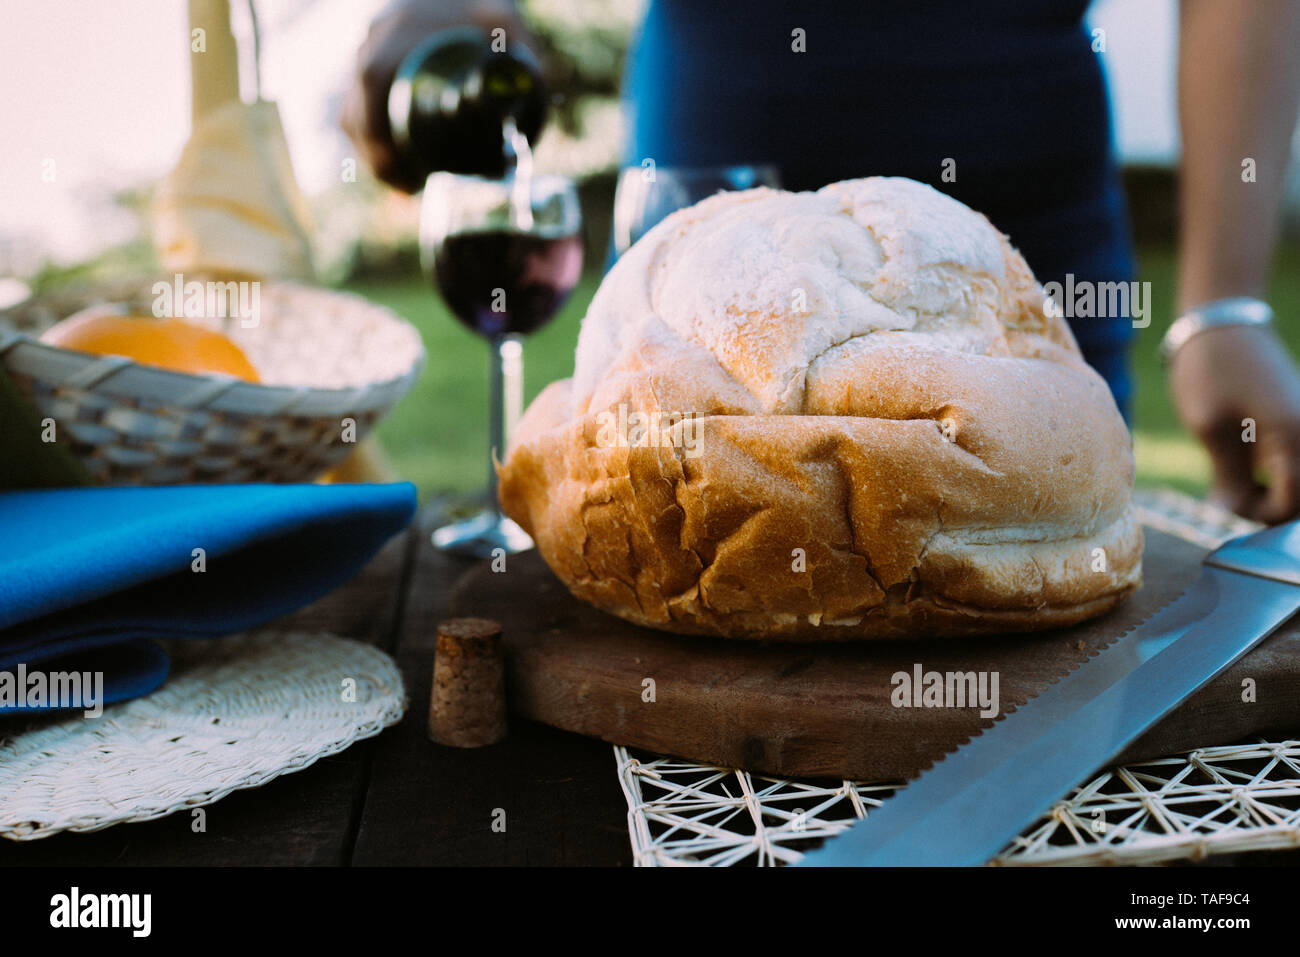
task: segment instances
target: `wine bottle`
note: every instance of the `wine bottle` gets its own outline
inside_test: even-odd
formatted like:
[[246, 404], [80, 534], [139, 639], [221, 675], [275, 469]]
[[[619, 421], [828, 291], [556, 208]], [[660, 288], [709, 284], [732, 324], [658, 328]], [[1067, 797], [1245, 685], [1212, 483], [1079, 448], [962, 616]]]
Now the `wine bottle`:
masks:
[[478, 28], [468, 27], [437, 32], [418, 45], [400, 64], [389, 93], [388, 107], [392, 137], [403, 164], [422, 180], [437, 171], [500, 178], [508, 168], [510, 152], [502, 134], [507, 120], [531, 142], [535, 142], [546, 117], [547, 96], [537, 59], [521, 44], [512, 44], [508, 51], [494, 49], [488, 34]]

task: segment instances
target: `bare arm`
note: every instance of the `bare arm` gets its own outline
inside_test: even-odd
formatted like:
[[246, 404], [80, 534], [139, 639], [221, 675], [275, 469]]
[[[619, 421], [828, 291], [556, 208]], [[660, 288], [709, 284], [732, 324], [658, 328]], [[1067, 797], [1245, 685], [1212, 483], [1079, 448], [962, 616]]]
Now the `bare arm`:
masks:
[[[1300, 0], [1182, 0], [1179, 65], [1179, 113], [1183, 144], [1180, 202], [1181, 207], [1179, 311], [1232, 295], [1264, 298], [1277, 240], [1284, 179], [1300, 98]], [[1300, 372], [1273, 331], [1254, 327], [1223, 327], [1206, 331], [1190, 339], [1176, 355], [1170, 371], [1170, 386], [1181, 419], [1205, 444], [1212, 460], [1216, 497], [1243, 516], [1275, 523], [1300, 515]], [[1247, 419], [1254, 421], [1254, 441], [1248, 439]], [[1261, 471], [1267, 474], [1267, 485], [1257, 481]]]
[[[1277, 238], [1285, 172], [1300, 102], [1300, 4], [1294, 0], [1182, 0], [1178, 70], [1179, 116], [1183, 147], [1181, 177], [1180, 310], [1215, 299], [1239, 295], [1263, 297]], [[1243, 160], [1254, 160], [1255, 182], [1243, 182]]]

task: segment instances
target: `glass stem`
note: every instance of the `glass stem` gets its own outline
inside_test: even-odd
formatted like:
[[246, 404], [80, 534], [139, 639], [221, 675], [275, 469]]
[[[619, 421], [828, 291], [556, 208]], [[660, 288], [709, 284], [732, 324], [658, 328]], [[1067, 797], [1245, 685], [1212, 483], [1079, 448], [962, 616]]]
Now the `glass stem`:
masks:
[[497, 516], [501, 515], [498, 497], [498, 488], [495, 461], [504, 458], [510, 432], [520, 416], [522, 408], [522, 346], [516, 337], [503, 336], [491, 340], [489, 355], [490, 376], [489, 415], [489, 429], [490, 449], [488, 468], [488, 509]]

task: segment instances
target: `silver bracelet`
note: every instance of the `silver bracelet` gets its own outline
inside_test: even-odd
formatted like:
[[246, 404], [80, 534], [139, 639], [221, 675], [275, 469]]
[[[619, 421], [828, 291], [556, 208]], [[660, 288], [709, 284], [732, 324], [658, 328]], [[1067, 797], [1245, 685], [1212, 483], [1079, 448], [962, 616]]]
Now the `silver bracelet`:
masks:
[[1178, 350], [1190, 339], [1204, 330], [1214, 327], [1236, 325], [1265, 326], [1273, 323], [1273, 309], [1264, 301], [1248, 297], [1232, 297], [1213, 301], [1189, 311], [1180, 316], [1170, 325], [1161, 342], [1159, 351], [1162, 362], [1169, 364]]

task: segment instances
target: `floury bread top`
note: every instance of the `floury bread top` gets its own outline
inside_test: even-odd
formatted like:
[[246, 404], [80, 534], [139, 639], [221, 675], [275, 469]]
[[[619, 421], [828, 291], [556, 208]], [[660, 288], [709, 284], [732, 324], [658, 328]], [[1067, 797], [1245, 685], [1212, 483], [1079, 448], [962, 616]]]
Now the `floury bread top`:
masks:
[[904, 179], [874, 178], [834, 184], [812, 194], [761, 189], [720, 195], [669, 216], [631, 249], [608, 274], [583, 321], [573, 378], [547, 388], [521, 422], [501, 473], [502, 505], [532, 534], [548, 563], [576, 594], [618, 615], [661, 628], [745, 637], [835, 639], [1027, 629], [1075, 622], [1110, 607], [1140, 582], [1141, 535], [1130, 505], [1133, 465], [1129, 436], [1103, 380], [1085, 364], [1064, 321], [1044, 310], [1045, 294], [1018, 253], [983, 216], [925, 185]]
[[930, 341], [966, 351], [984, 351], [1003, 334], [999, 314], [1008, 267], [1006, 242], [985, 217], [926, 185], [900, 178], [876, 178], [834, 184], [816, 193], [789, 193], [765, 188], [717, 195], [665, 221], [624, 257], [597, 293], [582, 331], [576, 358], [574, 394], [588, 396], [622, 350], [642, 336], [672, 335], [708, 350], [731, 376], [755, 397], [757, 410], [768, 414], [803, 412], [804, 384], [810, 367], [831, 348], [884, 330], [924, 334]]

